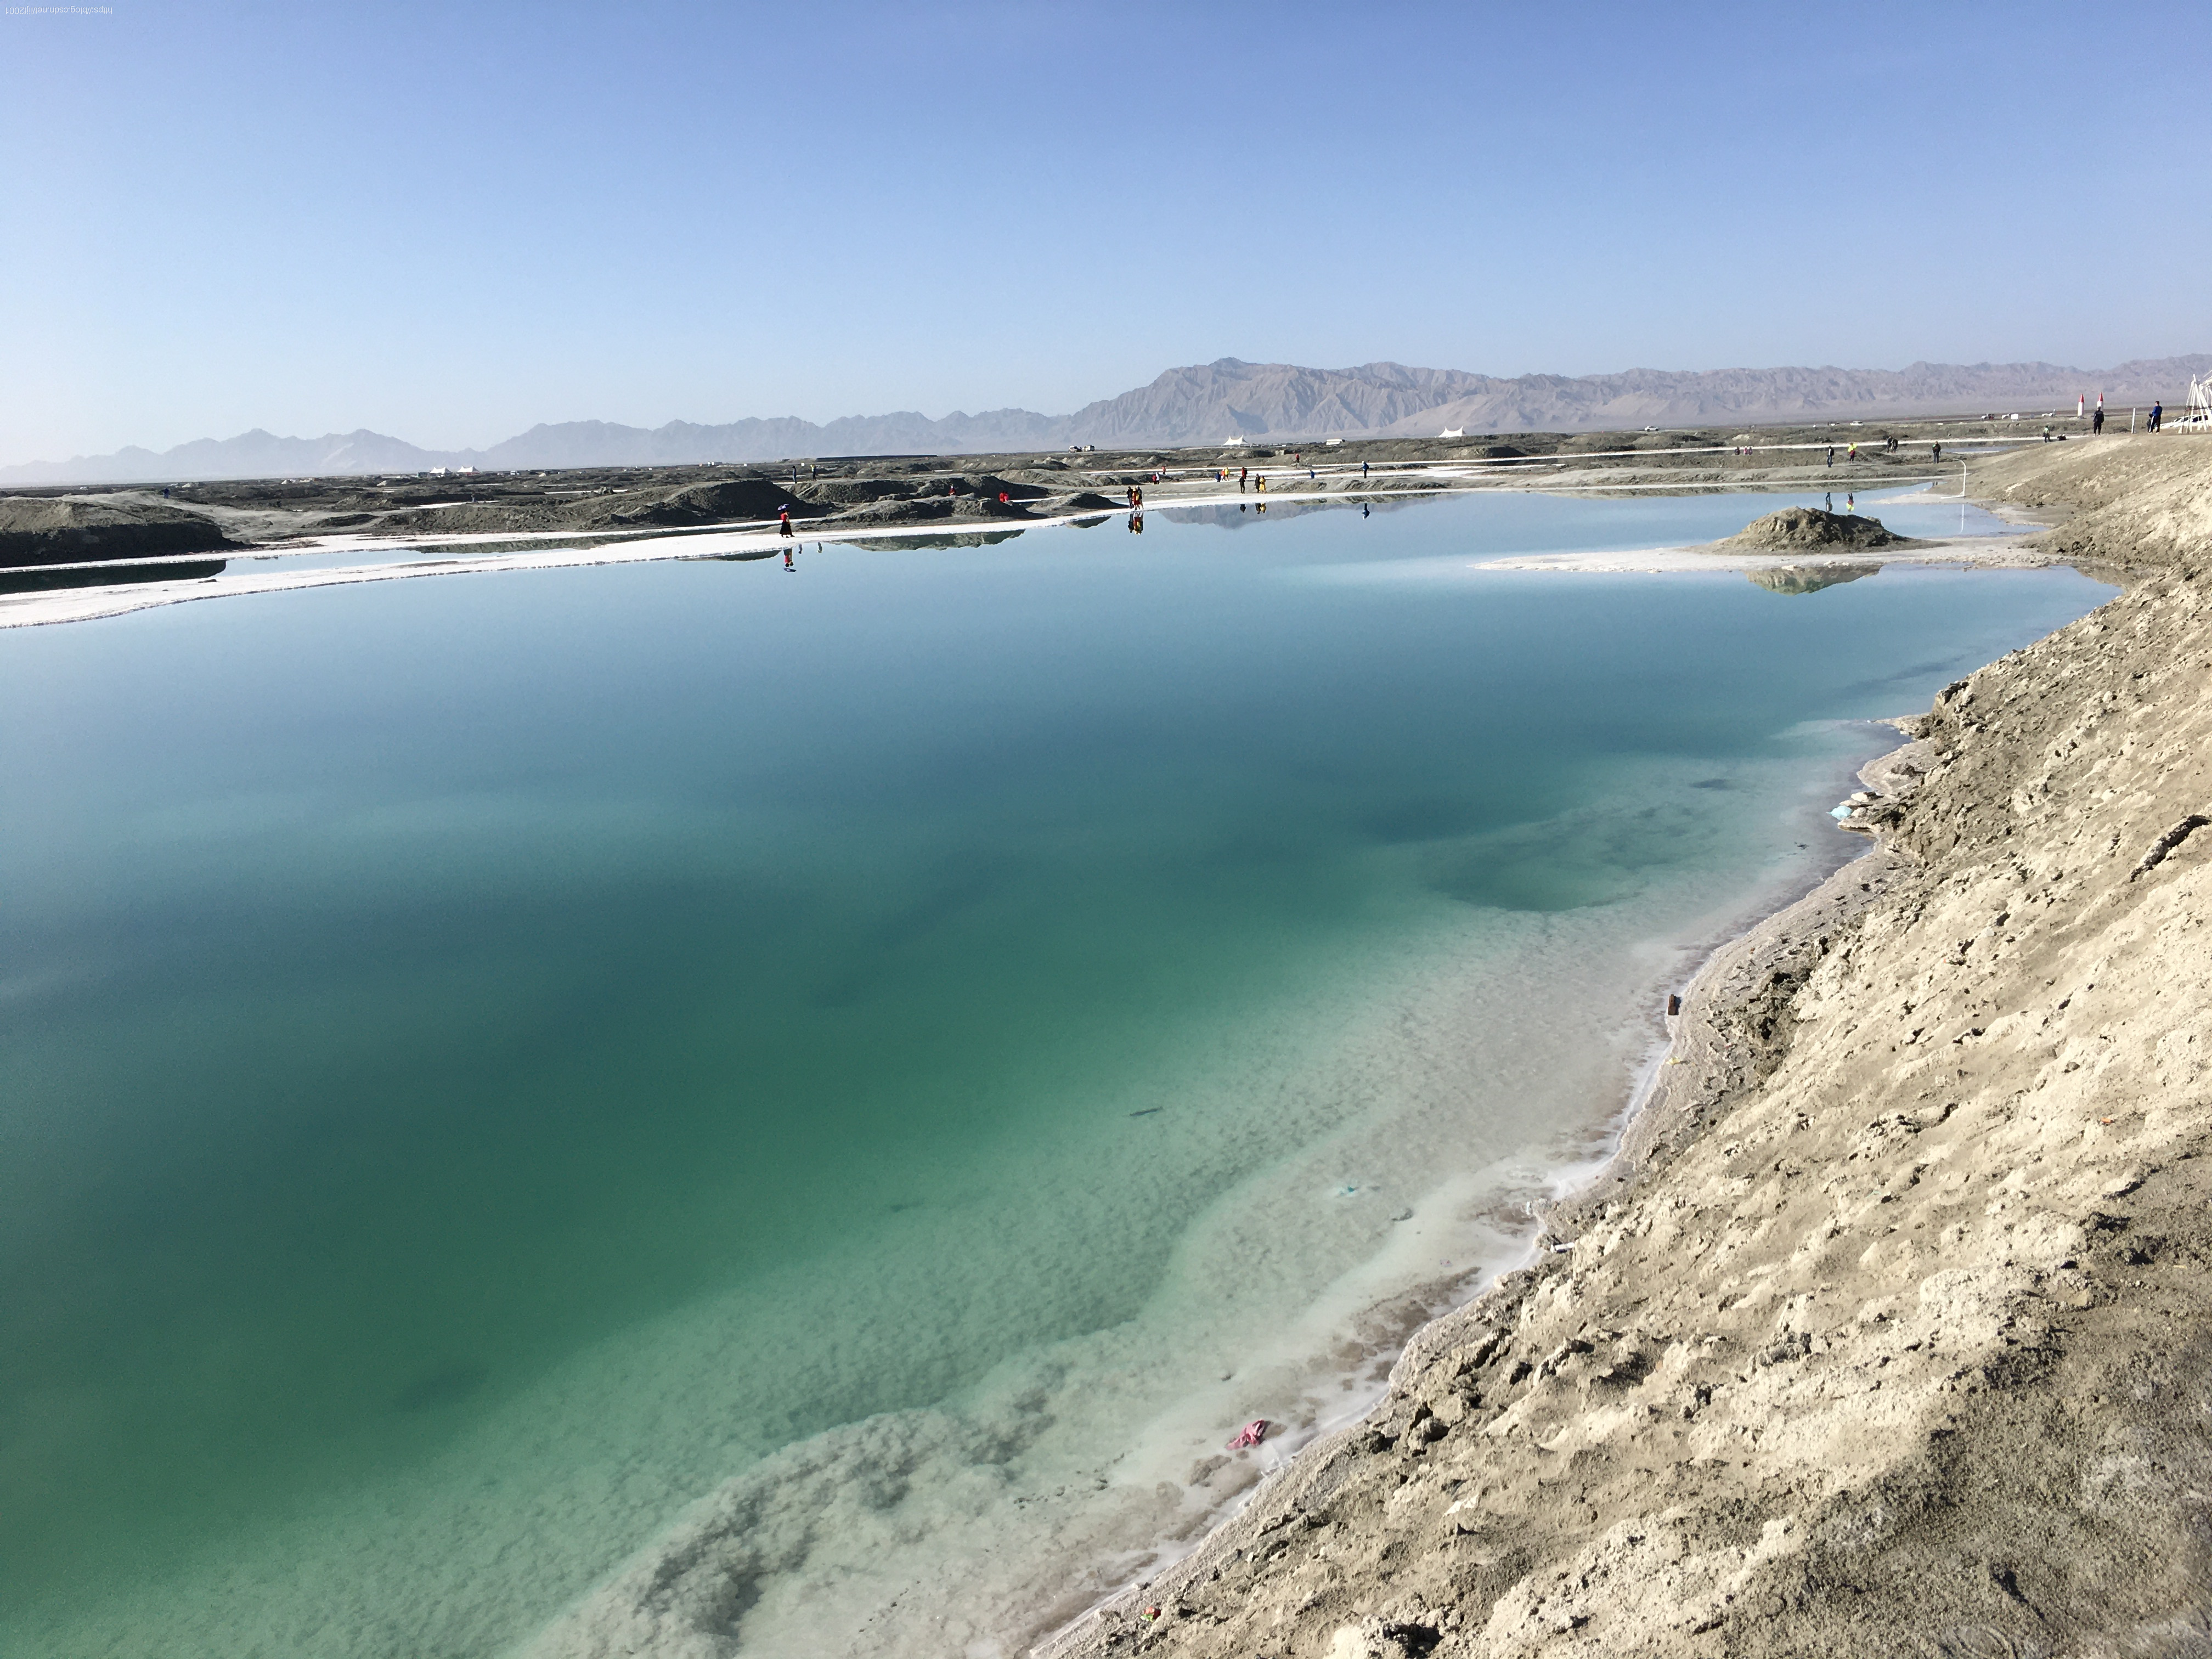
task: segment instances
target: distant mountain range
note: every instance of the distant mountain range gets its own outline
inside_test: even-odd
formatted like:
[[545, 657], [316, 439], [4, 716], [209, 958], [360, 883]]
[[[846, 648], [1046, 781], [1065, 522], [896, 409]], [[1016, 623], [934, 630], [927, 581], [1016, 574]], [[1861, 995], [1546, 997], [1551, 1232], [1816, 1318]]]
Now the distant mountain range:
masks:
[[161, 453], [131, 447], [113, 454], [0, 467], [0, 486], [411, 472], [442, 466], [496, 471], [752, 461], [840, 454], [968, 453], [1056, 449], [1083, 442], [1113, 447], [1217, 446], [1230, 439], [1291, 440], [1340, 435], [1433, 436], [1441, 432], [1559, 431], [2057, 409], [2101, 391], [2110, 404], [2178, 403], [2191, 377], [2212, 373], [2212, 354], [2137, 361], [2096, 371], [2039, 362], [1968, 366], [1917, 363], [1899, 371], [1795, 368], [1686, 372], [1641, 370], [1583, 377], [1529, 375], [1510, 379], [1381, 362], [1335, 371], [1226, 359], [1167, 371], [1149, 385], [1061, 416], [1012, 409], [931, 418], [912, 411], [843, 418], [822, 425], [788, 416], [710, 425], [674, 422], [653, 430], [593, 421], [543, 424], [483, 450], [431, 451], [367, 429], [313, 439], [277, 437], [258, 429], [227, 440], [198, 440]]

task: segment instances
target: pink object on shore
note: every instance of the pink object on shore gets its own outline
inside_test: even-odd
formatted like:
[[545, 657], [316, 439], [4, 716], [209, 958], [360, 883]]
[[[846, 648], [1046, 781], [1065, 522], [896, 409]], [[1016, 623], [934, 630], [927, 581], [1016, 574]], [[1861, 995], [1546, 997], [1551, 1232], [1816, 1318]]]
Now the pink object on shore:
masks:
[[1228, 1443], [1228, 1449], [1232, 1451], [1259, 1445], [1262, 1441], [1270, 1425], [1267, 1419], [1258, 1419], [1246, 1425]]

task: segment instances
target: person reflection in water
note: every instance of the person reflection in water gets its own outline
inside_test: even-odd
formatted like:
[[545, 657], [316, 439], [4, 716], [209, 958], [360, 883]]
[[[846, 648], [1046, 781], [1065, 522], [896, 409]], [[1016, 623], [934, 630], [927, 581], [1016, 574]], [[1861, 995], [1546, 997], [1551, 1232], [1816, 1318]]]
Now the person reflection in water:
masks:
[[786, 571], [795, 571], [795, 565], [793, 560], [793, 550], [787, 546], [783, 550], [783, 567]]
[[1144, 530], [1144, 520], [1141, 513], [1134, 513], [1130, 515], [1128, 522], [1128, 529], [1131, 533], [1142, 534]]

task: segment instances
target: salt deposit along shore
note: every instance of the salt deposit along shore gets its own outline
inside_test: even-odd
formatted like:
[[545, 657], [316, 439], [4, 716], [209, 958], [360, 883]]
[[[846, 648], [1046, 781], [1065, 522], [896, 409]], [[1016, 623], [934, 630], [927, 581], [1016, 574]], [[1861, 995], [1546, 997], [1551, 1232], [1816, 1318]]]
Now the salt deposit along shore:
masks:
[[[789, 510], [799, 542], [994, 541], [1030, 530], [1098, 522], [1137, 503], [1166, 510], [1239, 507], [1288, 516], [1321, 506], [1381, 507], [1474, 489], [1616, 496], [1750, 490], [1875, 492], [1950, 481], [1962, 450], [2021, 441], [2008, 422], [1949, 420], [1867, 430], [1838, 457], [1835, 428], [1764, 428], [1758, 434], [1694, 431], [1515, 434], [1515, 440], [1363, 440], [1340, 445], [1061, 455], [864, 457], [756, 467], [607, 468], [462, 478], [251, 480], [97, 491], [46, 489], [0, 497], [0, 629], [88, 620], [171, 604], [336, 585], [678, 559], [770, 557], [783, 545], [776, 518]], [[2003, 553], [1980, 538], [1962, 556], [1987, 563]]]
[[[950, 544], [1098, 522], [1096, 514], [1039, 517], [1015, 529], [915, 533], [911, 528], [871, 526], [842, 530], [829, 542], [782, 538], [771, 526], [739, 525], [574, 545], [553, 539], [480, 533], [392, 542], [348, 535], [319, 538], [278, 554], [258, 554], [251, 562], [272, 567], [161, 577], [163, 568], [208, 562], [182, 556], [46, 567], [46, 573], [117, 571], [117, 584], [0, 593], [0, 629], [96, 620], [181, 603], [434, 577], [495, 574], [689, 560], [752, 561], [774, 558], [781, 549], [868, 542], [903, 544], [927, 538]], [[1717, 544], [1709, 547], [1667, 547], [1601, 554], [1522, 555], [1484, 561], [1483, 568], [1607, 573], [1730, 569], [1753, 575], [1826, 569], [1868, 574], [1879, 568], [1848, 556], [1766, 553]], [[1917, 542], [1881, 556], [1884, 563], [1964, 564], [2000, 568], [2051, 565], [2050, 555], [2026, 547], [2024, 537], [1985, 535]], [[1279, 507], [1345, 507], [1342, 497], [1284, 492], [1273, 498]], [[1237, 503], [1236, 496], [1194, 495], [1176, 501], [1178, 508], [1221, 507]], [[1516, 480], [1509, 488], [1559, 494], [1550, 484]], [[1441, 490], [1400, 492], [1400, 497], [1458, 493]]]
[[1949, 687], [1867, 776], [1850, 815], [1876, 848], [1717, 955], [1686, 989], [1670, 1054], [1613, 1166], [1553, 1212], [1534, 1261], [1416, 1337], [1369, 1417], [1308, 1449], [1194, 1552], [1096, 1609], [1037, 1650], [1056, 1659], [1137, 1652], [1203, 1656], [1769, 1654], [2148, 1655], [2212, 1651], [2212, 1170], [2208, 855], [2212, 857], [2212, 446], [2182, 436], [2036, 447], [1981, 465], [1974, 493], [1999, 509], [2058, 520], [2033, 546], [2128, 585], [2099, 611]]

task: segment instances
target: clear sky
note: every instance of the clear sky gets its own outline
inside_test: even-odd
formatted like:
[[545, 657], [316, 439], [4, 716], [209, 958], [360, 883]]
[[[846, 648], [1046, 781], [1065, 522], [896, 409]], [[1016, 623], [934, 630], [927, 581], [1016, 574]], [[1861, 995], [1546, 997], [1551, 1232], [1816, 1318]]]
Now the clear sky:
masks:
[[106, 15], [3, 15], [0, 463], [267, 429], [304, 435], [367, 426], [434, 447], [488, 444], [544, 419], [701, 420], [1022, 406], [1057, 413], [1142, 383], [1169, 366], [1230, 356], [1334, 368], [1382, 359], [1492, 373], [2043, 359], [2086, 367], [2211, 348], [2212, 150], [2202, 132], [2212, 7], [2191, 3], [1525, 4], [1093, 4], [270, 3], [113, 0]]

